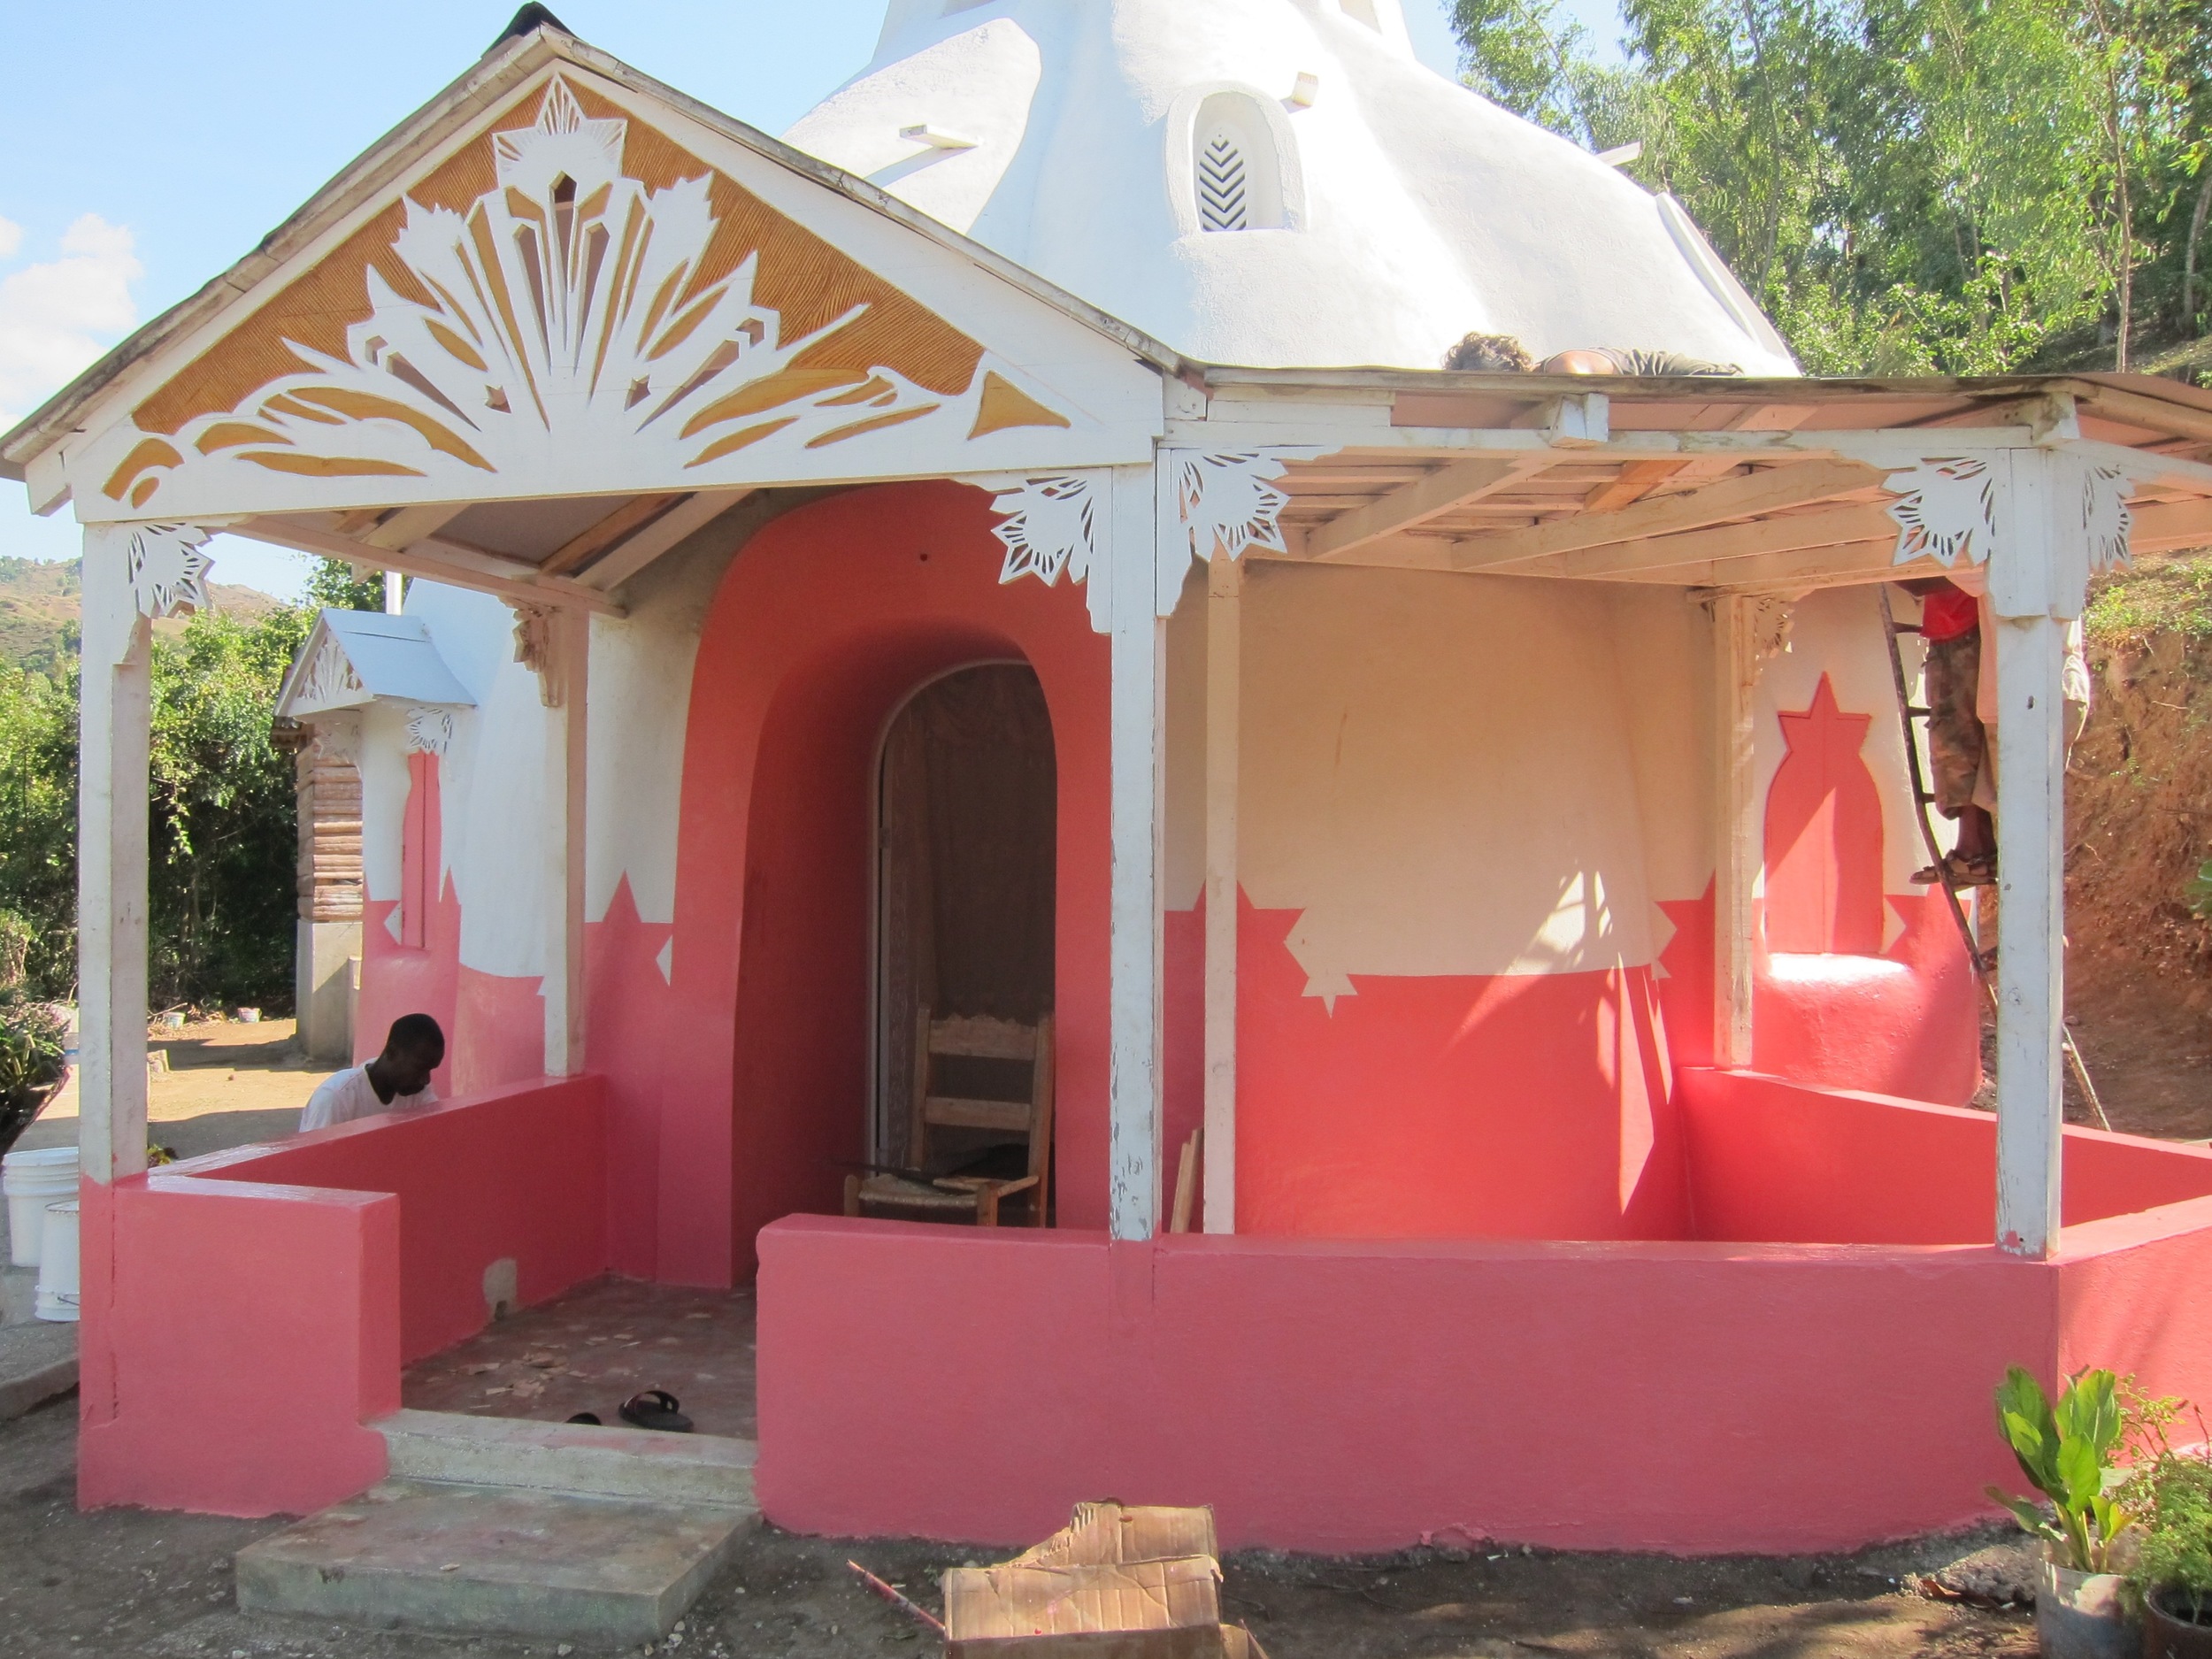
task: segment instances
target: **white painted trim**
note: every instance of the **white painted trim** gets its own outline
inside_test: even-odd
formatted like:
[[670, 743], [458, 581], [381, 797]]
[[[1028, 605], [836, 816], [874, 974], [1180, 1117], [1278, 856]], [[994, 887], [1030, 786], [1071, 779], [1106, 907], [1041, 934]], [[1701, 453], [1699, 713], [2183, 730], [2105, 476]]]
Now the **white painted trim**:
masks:
[[149, 764], [150, 701], [150, 630], [134, 595], [121, 534], [96, 527], [86, 531], [83, 551], [79, 827], [80, 1084], [80, 1156], [83, 1177], [104, 1185], [145, 1169], [147, 1102], [146, 1068]]
[[2047, 1258], [2057, 1248], [2061, 1222], [2063, 801], [2062, 671], [2068, 624], [2046, 615], [1996, 621], [1999, 776], [1997, 821], [2000, 853], [1997, 1068], [1997, 1242], [2005, 1249], [2030, 1258]]
[[1238, 856], [1240, 771], [1241, 562], [1217, 549], [1209, 565], [1205, 703], [1205, 841], [1203, 1231], [1215, 1233], [1235, 1233], [1235, 1198], [1239, 890]]
[[1713, 601], [1713, 818], [1716, 859], [1714, 915], [1714, 1064], [1724, 1068], [1746, 1068], [1753, 1064], [1753, 1034], [1755, 899], [1763, 863], [1755, 764], [1754, 691], [1759, 673], [1752, 614], [1759, 601], [1734, 595], [1719, 595]]
[[1099, 584], [1107, 585], [1105, 614], [1110, 618], [1110, 841], [1109, 1224], [1114, 1240], [1149, 1240], [1159, 1229], [1163, 1153], [1160, 1094], [1162, 939], [1160, 897], [1164, 850], [1165, 623], [1155, 606], [1155, 551], [1158, 538], [1174, 531], [1174, 506], [1164, 467], [1116, 469], [1103, 491], [1105, 548], [1090, 576], [1095, 608]]
[[550, 650], [554, 660], [541, 672], [559, 687], [558, 703], [546, 710], [546, 800], [557, 812], [543, 841], [548, 895], [543, 979], [545, 1073], [556, 1077], [578, 1075], [585, 1069], [585, 955], [588, 715], [590, 617], [582, 611], [564, 608], [550, 612]]

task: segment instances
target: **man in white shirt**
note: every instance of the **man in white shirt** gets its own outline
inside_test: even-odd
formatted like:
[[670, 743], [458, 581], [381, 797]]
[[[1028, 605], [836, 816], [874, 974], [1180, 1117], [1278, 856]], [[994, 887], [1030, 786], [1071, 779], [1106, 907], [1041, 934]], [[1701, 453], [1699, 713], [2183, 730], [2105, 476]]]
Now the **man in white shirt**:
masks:
[[395, 1106], [418, 1107], [435, 1102], [437, 1096], [429, 1085], [431, 1074], [443, 1060], [445, 1045], [441, 1027], [430, 1015], [414, 1012], [394, 1021], [380, 1055], [364, 1064], [334, 1073], [317, 1088], [303, 1110], [300, 1127], [303, 1133], [394, 1110]]

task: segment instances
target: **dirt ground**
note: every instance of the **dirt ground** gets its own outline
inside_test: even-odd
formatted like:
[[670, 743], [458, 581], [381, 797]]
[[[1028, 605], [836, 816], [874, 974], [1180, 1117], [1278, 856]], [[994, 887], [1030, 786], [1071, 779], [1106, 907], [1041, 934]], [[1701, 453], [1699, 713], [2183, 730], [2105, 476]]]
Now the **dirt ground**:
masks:
[[[1248, 1624], [1272, 1659], [1505, 1659], [1546, 1654], [1657, 1659], [2023, 1659], [2035, 1651], [2030, 1616], [1928, 1598], [1900, 1585], [1909, 1573], [1931, 1571], [1986, 1540], [1947, 1540], [1835, 1558], [1677, 1560], [1653, 1557], [1457, 1550], [1352, 1561], [1244, 1554], [1225, 1563], [1225, 1610]], [[73, 1654], [254, 1659], [422, 1659], [467, 1653], [492, 1659], [572, 1651], [554, 1644], [367, 1632], [320, 1621], [243, 1616], [235, 1609], [231, 1566], [234, 1553], [280, 1524], [124, 1510], [81, 1514], [73, 1504], [76, 1404], [69, 1399], [0, 1426], [0, 1659]], [[697, 1659], [825, 1659], [935, 1652], [933, 1640], [860, 1586], [843, 1563], [855, 1558], [937, 1610], [937, 1573], [984, 1557], [978, 1551], [910, 1543], [803, 1539], [764, 1529], [744, 1545], [664, 1651]]]

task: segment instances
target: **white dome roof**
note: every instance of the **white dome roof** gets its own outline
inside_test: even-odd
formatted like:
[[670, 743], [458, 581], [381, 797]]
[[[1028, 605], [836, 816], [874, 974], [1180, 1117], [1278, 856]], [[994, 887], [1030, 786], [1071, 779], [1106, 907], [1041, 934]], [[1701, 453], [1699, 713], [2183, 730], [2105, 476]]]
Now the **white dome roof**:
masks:
[[1255, 366], [1433, 366], [1471, 329], [1516, 335], [1538, 357], [1571, 347], [1650, 348], [1735, 364], [1752, 373], [1794, 373], [1786, 348], [1672, 199], [1650, 196], [1612, 167], [1424, 67], [1413, 57], [1396, 0], [892, 0], [873, 62], [790, 129], [788, 142], [856, 173], [1194, 358]]

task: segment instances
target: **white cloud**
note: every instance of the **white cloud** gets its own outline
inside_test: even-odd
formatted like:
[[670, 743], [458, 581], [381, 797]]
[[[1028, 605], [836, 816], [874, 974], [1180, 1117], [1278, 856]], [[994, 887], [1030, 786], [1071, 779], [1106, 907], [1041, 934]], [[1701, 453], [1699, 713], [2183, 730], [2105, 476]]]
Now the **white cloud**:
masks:
[[[96, 214], [85, 214], [70, 225], [60, 241], [60, 257], [23, 266], [0, 278], [0, 429], [14, 422], [97, 357], [137, 320], [137, 307], [128, 289], [142, 273], [129, 227], [110, 224]], [[15, 250], [22, 239], [19, 227], [0, 219], [0, 257]]]

